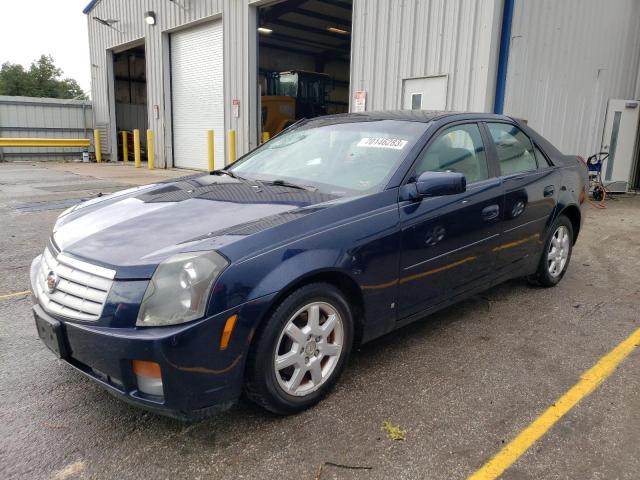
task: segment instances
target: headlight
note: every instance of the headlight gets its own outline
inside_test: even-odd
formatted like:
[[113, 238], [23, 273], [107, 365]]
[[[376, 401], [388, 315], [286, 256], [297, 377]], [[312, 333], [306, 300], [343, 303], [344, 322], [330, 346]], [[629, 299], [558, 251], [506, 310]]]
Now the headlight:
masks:
[[156, 270], [147, 288], [141, 305], [136, 324], [138, 326], [158, 326], [179, 324], [203, 317], [205, 312], [210, 290], [215, 280], [228, 264], [227, 260], [215, 251], [178, 254], [173, 256], [161, 263]]

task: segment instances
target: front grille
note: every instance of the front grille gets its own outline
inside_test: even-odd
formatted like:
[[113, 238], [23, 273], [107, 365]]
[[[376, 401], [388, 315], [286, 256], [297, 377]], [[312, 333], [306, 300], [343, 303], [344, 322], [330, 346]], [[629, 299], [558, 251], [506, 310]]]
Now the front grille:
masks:
[[[99, 319], [115, 276], [115, 271], [77, 260], [62, 253], [54, 257], [49, 248], [46, 248], [42, 257], [41, 264], [37, 275], [35, 292], [41, 306], [50, 313], [60, 315], [68, 318], [85, 321], [95, 321]], [[47, 278], [52, 271], [59, 280], [52, 293], [47, 286]]]

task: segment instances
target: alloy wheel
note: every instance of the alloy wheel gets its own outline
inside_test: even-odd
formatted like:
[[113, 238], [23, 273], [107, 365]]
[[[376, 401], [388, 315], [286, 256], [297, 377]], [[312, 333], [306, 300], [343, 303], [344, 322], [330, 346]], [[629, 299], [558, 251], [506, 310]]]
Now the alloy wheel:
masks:
[[286, 323], [277, 343], [273, 363], [276, 377], [279, 385], [285, 393], [295, 396], [305, 396], [321, 387], [331, 376], [339, 361], [344, 346], [344, 329], [343, 320], [337, 309], [328, 303], [324, 302], [312, 302], [302, 307], [293, 314]]
[[570, 243], [570, 236], [568, 228], [561, 224], [556, 230], [552, 236], [547, 255], [547, 263], [549, 274], [554, 278], [559, 276], [563, 271], [566, 265], [569, 255], [571, 246]]

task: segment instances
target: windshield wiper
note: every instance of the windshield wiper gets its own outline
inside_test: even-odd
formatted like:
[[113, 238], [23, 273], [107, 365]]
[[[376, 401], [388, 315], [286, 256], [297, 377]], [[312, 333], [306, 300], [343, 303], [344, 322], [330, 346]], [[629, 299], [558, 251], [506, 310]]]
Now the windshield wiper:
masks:
[[209, 174], [214, 175], [227, 175], [235, 179], [243, 181], [247, 181], [249, 180], [245, 178], [240, 176], [229, 170], [219, 169], [218, 170], [214, 170]]
[[319, 190], [316, 187], [296, 184], [280, 179], [273, 180], [267, 181], [260, 180], [261, 183], [266, 184], [291, 188], [309, 191], [315, 191]]

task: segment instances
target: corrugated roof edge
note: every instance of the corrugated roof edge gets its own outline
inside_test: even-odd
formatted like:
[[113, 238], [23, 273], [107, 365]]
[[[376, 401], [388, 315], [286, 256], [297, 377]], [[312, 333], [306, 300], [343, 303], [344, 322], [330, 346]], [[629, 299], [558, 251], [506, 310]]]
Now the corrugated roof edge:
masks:
[[99, 1], [100, 0], [91, 0], [85, 7], [83, 10], [83, 14], [88, 14], [94, 7]]
[[64, 99], [44, 97], [7, 96], [0, 95], [0, 104], [9, 103], [37, 104], [59, 104], [63, 106], [66, 105], [91, 105], [91, 100]]

